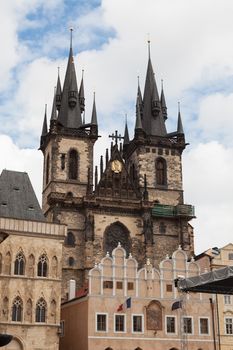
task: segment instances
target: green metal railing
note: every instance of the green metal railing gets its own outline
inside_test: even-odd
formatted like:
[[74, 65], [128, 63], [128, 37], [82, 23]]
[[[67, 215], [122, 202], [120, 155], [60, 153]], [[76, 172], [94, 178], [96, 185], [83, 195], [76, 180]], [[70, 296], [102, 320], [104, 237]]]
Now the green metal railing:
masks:
[[168, 205], [156, 204], [152, 210], [152, 215], [154, 216], [173, 217], [181, 216], [186, 217], [195, 217], [195, 213], [194, 206], [184, 204], [175, 206]]

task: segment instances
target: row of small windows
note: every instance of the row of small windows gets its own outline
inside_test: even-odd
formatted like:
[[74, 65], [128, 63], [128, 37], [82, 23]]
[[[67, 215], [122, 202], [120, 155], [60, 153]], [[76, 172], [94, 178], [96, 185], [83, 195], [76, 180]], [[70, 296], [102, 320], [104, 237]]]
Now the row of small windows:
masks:
[[[68, 153], [68, 157], [67, 172], [68, 179], [75, 180], [79, 179], [78, 178], [78, 160], [79, 158], [78, 153], [75, 149], [71, 149]], [[48, 154], [46, 160], [46, 174], [45, 179], [46, 185], [48, 184], [50, 177], [51, 167], [50, 154]], [[65, 168], [65, 159], [66, 155], [64, 154], [62, 154], [60, 160], [61, 158], [61, 169], [64, 170]]]
[[[27, 265], [26, 260], [24, 254], [20, 251], [16, 256], [14, 262], [14, 275], [26, 275], [26, 269], [28, 277], [34, 277], [35, 263], [35, 258], [32, 253], [28, 258]], [[42, 254], [38, 259], [36, 269], [36, 273], [38, 277], [48, 277], [49, 267], [48, 259], [46, 254]], [[0, 273], [11, 274], [11, 255], [9, 251], [5, 256], [4, 261], [1, 252], [0, 255]], [[56, 256], [53, 256], [51, 260], [51, 269], [50, 274], [52, 278], [58, 277], [58, 260]]]
[[[144, 315], [131, 315], [131, 333], [144, 333]], [[108, 332], [109, 327], [108, 318], [108, 314], [104, 313], [96, 313], [96, 332]], [[114, 314], [114, 323], [113, 328], [115, 333], [121, 332], [123, 333], [127, 331], [126, 328], [127, 324], [126, 323], [126, 314]], [[175, 316], [165, 316], [165, 328], [167, 334], [177, 334], [178, 330], [177, 320]], [[194, 334], [193, 317], [182, 317], [182, 326], [184, 334]], [[199, 320], [199, 335], [210, 335], [209, 328], [209, 318], [201, 317]], [[228, 326], [227, 330], [229, 332], [233, 332], [233, 328], [232, 319], [230, 324], [229, 320], [231, 319], [227, 319], [226, 325]], [[226, 333], [231, 334], [233, 333]]]
[[[32, 317], [33, 307], [31, 299], [26, 302], [25, 311], [22, 299], [18, 295], [14, 300], [12, 304], [11, 313], [11, 320], [15, 322], [23, 322], [21, 321], [33, 322]], [[35, 308], [35, 322], [47, 322], [47, 315], [48, 307], [46, 302], [44, 298], [40, 298], [37, 302]], [[55, 300], [53, 299], [50, 304], [50, 314], [51, 318], [49, 322], [56, 323], [56, 310], [57, 304]], [[3, 320], [6, 321], [8, 320], [9, 304], [8, 298], [6, 296], [3, 301]]]

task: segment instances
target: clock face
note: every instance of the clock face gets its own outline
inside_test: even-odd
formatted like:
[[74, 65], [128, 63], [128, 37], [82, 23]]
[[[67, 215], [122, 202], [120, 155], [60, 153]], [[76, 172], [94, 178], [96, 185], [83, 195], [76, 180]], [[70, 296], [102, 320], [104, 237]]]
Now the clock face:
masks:
[[120, 173], [122, 170], [122, 163], [118, 160], [114, 160], [113, 162], [112, 160], [111, 167], [112, 171], [116, 173]]

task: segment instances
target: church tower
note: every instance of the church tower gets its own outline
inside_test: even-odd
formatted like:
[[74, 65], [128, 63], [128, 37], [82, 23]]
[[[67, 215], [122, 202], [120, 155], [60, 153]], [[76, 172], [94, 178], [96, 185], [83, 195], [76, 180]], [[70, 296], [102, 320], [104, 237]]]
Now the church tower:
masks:
[[63, 284], [65, 289], [66, 282], [74, 277], [80, 285], [82, 284], [85, 265], [85, 242], [82, 236], [82, 231], [85, 226], [86, 216], [83, 207], [83, 201], [88, 192], [92, 190], [93, 158], [93, 148], [98, 136], [98, 130], [95, 100], [94, 98], [92, 115], [90, 124], [84, 122], [85, 107], [84, 86], [83, 76], [79, 88], [76, 75], [74, 61], [72, 45], [72, 31], [71, 33], [71, 42], [69, 56], [63, 87], [61, 87], [59, 72], [54, 96], [49, 131], [47, 125], [47, 112], [45, 109], [45, 113], [40, 144], [40, 148], [44, 156], [43, 185], [42, 203], [43, 211], [48, 221], [53, 222], [62, 223], [67, 225], [67, 236], [64, 243], [63, 256]]
[[78, 289], [85, 286], [89, 270], [106, 255], [110, 255], [119, 242], [129, 256], [130, 252], [138, 261], [140, 266], [144, 266], [146, 259], [150, 259], [155, 267], [167, 255], [172, 254], [180, 244], [190, 257], [194, 252], [192, 226], [188, 223], [194, 216], [194, 208], [190, 205], [184, 204], [182, 178], [182, 153], [186, 146], [180, 111], [178, 111], [178, 123], [176, 132], [168, 133], [166, 129], [167, 109], [163, 88], [159, 97], [150, 55], [149, 56], [143, 97], [138, 84], [134, 138], [130, 140], [127, 123], [125, 127], [124, 138], [117, 131], [110, 135], [113, 141], [110, 147], [100, 159], [100, 166], [93, 167], [93, 146], [98, 137], [97, 115], [94, 96], [91, 123], [85, 124], [83, 115], [85, 111], [84, 84], [83, 77], [78, 89], [71, 45], [63, 89], [61, 85], [59, 75], [55, 92], [49, 130], [47, 126], [47, 111], [45, 114], [40, 147], [44, 155], [43, 198], [43, 210], [49, 222], [59, 222], [67, 225], [67, 234], [63, 251], [63, 297], [67, 291], [67, 284], [70, 279], [76, 279]]

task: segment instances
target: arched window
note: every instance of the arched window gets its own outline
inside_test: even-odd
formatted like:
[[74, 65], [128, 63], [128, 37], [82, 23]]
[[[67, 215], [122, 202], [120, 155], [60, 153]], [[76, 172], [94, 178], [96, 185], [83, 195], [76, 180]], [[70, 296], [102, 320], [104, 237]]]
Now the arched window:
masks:
[[70, 267], [74, 266], [75, 261], [73, 257], [69, 257], [68, 259], [68, 263]]
[[40, 298], [37, 303], [36, 306], [36, 322], [45, 322], [46, 318], [46, 301], [42, 298]]
[[159, 185], [166, 185], [167, 181], [167, 176], [166, 161], [162, 158], [158, 158], [156, 161], [156, 184]]
[[108, 251], [111, 255], [113, 248], [114, 250], [117, 246], [120, 241], [122, 247], [125, 249], [127, 254], [129, 254], [131, 250], [131, 242], [130, 235], [128, 230], [124, 225], [119, 222], [116, 222], [107, 227], [104, 234], [104, 240], [103, 245], [105, 255]]
[[12, 310], [12, 321], [14, 321], [18, 322], [22, 321], [22, 315], [23, 305], [22, 301], [20, 297], [16, 297], [14, 300]]
[[48, 153], [46, 161], [46, 186], [48, 184], [49, 180], [50, 170], [49, 172], [50, 168], [50, 156]]
[[44, 254], [40, 256], [37, 268], [37, 275], [42, 277], [46, 277], [47, 276], [48, 268], [47, 258], [45, 254]]
[[77, 178], [78, 170], [78, 154], [76, 150], [70, 150], [69, 155], [69, 159], [68, 174], [68, 178], [74, 180], [78, 179]]
[[22, 252], [21, 252], [17, 254], [14, 265], [14, 274], [17, 275], [24, 275], [25, 273], [25, 260], [24, 256]]
[[75, 246], [75, 237], [74, 235], [70, 230], [67, 234], [66, 244], [70, 246]]
[[139, 347], [138, 347], [136, 348], [134, 349], [136, 350], [143, 350]]

